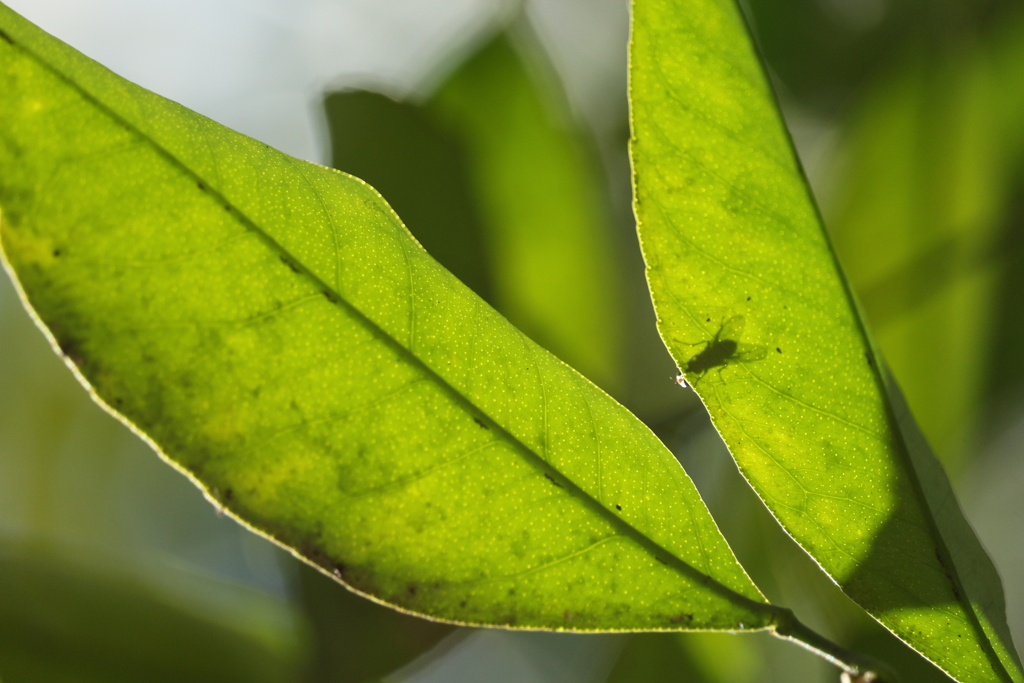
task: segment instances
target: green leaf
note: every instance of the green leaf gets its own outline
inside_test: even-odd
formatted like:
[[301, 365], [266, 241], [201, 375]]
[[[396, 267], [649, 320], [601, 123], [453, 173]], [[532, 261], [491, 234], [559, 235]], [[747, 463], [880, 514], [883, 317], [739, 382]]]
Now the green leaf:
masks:
[[1003, 161], [1006, 137], [998, 124], [998, 88], [988, 72], [988, 55], [975, 48], [947, 53], [922, 50], [872, 92], [847, 137], [840, 207], [830, 225], [835, 245], [880, 346], [905, 392], [921, 427], [952, 474], [961, 471], [983, 402], [1000, 250], [996, 250], [1009, 196]]
[[739, 639], [716, 633], [656, 634], [632, 634], [606, 683], [652, 683], [669, 680], [682, 680], [688, 683], [749, 683], [766, 678], [756, 647], [757, 643], [751, 638]]
[[828, 223], [836, 248], [878, 340], [926, 435], [954, 479], [965, 462], [971, 438], [986, 426], [985, 409], [1017, 392], [1024, 376], [1024, 354], [1020, 354], [1022, 270], [1020, 211], [1024, 140], [1020, 123], [1024, 110], [1024, 16], [1017, 7], [992, 31], [938, 50], [934, 43], [921, 45], [867, 95], [846, 134], [839, 157], [844, 159], [838, 205]]
[[644, 683], [669, 680], [684, 680], [690, 683], [716, 683], [707, 678], [690, 656], [679, 634], [669, 633], [631, 634], [605, 683]]
[[0, 544], [0, 660], [3, 674], [9, 681], [134, 683], [142, 680], [158, 683], [183, 681], [212, 682], [229, 680], [259, 683], [294, 683], [301, 680], [302, 641], [286, 625], [291, 617], [282, 604], [248, 588], [191, 574], [179, 578], [217, 592], [226, 603], [244, 607], [245, 620], [230, 621], [207, 607], [203, 613], [171, 593], [139, 581], [136, 577], [93, 557], [88, 563], [58, 547], [6, 542]]
[[472, 190], [465, 151], [457, 136], [445, 129], [424, 105], [397, 101], [383, 94], [366, 91], [341, 91], [327, 95], [324, 102], [331, 141], [333, 167], [363, 179], [388, 198], [388, 202], [431, 256], [489, 303], [495, 304], [479, 203]]
[[309, 666], [307, 672], [307, 683], [366, 683], [396, 671], [428, 652], [456, 629], [448, 625], [415, 617], [364, 599], [348, 591], [339, 589], [335, 582], [308, 566], [299, 564], [297, 574], [304, 611], [314, 628]]
[[1024, 288], [1024, 232], [1019, 227], [1024, 224], [1024, 128], [1019, 124], [1024, 118], [1024, 8], [1017, 6], [999, 26], [985, 46], [991, 54], [985, 55], [978, 62], [991, 68], [990, 107], [998, 112], [998, 137], [1006, 176], [1002, 184], [1005, 202], [1001, 240], [998, 246], [998, 257], [1006, 266], [1000, 274], [999, 291], [994, 316], [998, 321], [988, 365], [988, 388], [991, 396], [1008, 404], [1017, 400], [1024, 389], [1024, 299], [1019, 295]]
[[5, 8], [0, 9], [0, 234], [7, 265], [52, 341], [102, 403], [134, 427], [224, 509], [358, 591], [406, 610], [454, 622], [539, 628], [606, 629], [759, 629], [770, 627], [781, 611], [768, 605], [740, 568], [684, 471], [652, 433], [623, 408], [508, 324], [424, 252], [377, 193], [351, 176], [288, 157], [116, 77]]
[[[541, 61], [541, 49], [527, 50], [522, 58], [508, 35], [498, 34], [449, 77], [426, 106], [463, 145], [467, 153], [469, 180], [479, 203], [487, 250], [494, 274], [494, 305], [519, 329], [603, 387], [615, 392], [621, 384], [622, 310], [620, 273], [612, 242], [605, 194], [595, 150], [589, 149], [582, 133], [572, 122], [562, 93], [556, 89], [553, 73]], [[528, 48], [531, 37], [523, 31], [517, 34]]]
[[836, 262], [740, 14], [734, 3], [690, 0], [636, 0], [634, 7], [631, 59], [632, 153], [635, 175], [635, 207], [661, 334], [689, 383], [695, 386], [743, 473], [779, 521], [851, 597], [896, 634], [960, 681], [1024, 681], [1006, 624], [1001, 589], [993, 566], [963, 519], [944, 475], [922, 440], [908, 432], [913, 422], [891, 397], [878, 360]]
[[481, 46], [441, 84], [436, 94], [424, 104], [397, 102], [381, 94], [357, 91], [333, 93], [326, 100], [334, 166], [365, 180], [382, 193], [428, 252], [532, 338], [603, 387], [614, 391], [622, 386], [622, 327], [621, 284], [608, 222], [607, 202], [595, 157], [568, 112], [561, 92], [546, 75], [540, 49], [530, 50], [528, 37], [520, 30], [519, 46], [508, 33], [500, 33]]

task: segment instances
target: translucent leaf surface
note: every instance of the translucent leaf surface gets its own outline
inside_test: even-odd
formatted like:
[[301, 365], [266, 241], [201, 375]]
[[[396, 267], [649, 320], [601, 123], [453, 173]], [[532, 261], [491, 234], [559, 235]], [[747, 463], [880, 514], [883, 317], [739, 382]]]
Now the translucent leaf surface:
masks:
[[0, 14], [0, 236], [9, 269], [56, 347], [106, 406], [131, 424], [226, 510], [362, 593], [413, 612], [462, 623], [573, 629], [752, 629], [769, 627], [775, 615], [736, 562], [684, 471], [647, 428], [594, 386], [518, 332], [426, 254], [376, 192], [350, 175], [295, 160], [126, 82], [3, 8]]
[[[594, 150], [589, 150], [549, 72], [541, 61], [541, 49], [518, 51], [509, 36], [503, 33], [485, 45], [447, 79], [427, 106], [462, 144], [467, 152], [469, 179], [480, 207], [485, 243], [493, 267], [495, 305], [510, 321], [539, 343], [613, 393], [621, 384], [622, 319], [621, 280], [611, 240], [607, 199]], [[529, 48], [530, 40], [524, 35], [523, 43]], [[525, 57], [534, 55], [533, 65]]]
[[999, 578], [961, 514], [944, 475], [923, 440], [907, 434], [913, 420], [891, 400], [880, 365], [836, 262], [737, 7], [733, 3], [690, 0], [636, 0], [630, 60], [636, 212], [662, 336], [690, 384], [696, 388], [743, 473], [780, 522], [850, 596], [895, 633], [960, 681], [1024, 681], [1006, 624]]
[[532, 338], [603, 387], [613, 391], [623, 385], [621, 280], [611, 242], [607, 199], [595, 155], [587, 147], [585, 137], [570, 115], [541, 54], [523, 29], [519, 43], [503, 32], [482, 45], [440, 85], [436, 94], [425, 103], [396, 102], [382, 95], [355, 91], [335, 93], [326, 99], [335, 167], [362, 178], [382, 193], [428, 252]]
[[397, 101], [384, 94], [369, 91], [349, 90], [329, 94], [324, 101], [332, 147], [331, 166], [368, 182], [383, 195], [422, 246], [443, 266], [485, 300], [494, 304], [492, 275], [489, 271], [479, 203], [471, 188], [465, 152], [457, 137], [442, 127], [425, 107], [419, 103]]

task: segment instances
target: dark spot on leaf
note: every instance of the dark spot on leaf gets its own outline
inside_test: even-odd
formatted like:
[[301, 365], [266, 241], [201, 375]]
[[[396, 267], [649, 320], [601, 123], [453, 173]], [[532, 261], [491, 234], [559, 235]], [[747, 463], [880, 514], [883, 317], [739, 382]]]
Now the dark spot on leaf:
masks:
[[781, 354], [782, 353], [781, 348], [777, 347], [776, 346], [776, 351]]
[[748, 296], [746, 299], [747, 301], [751, 301], [751, 297]]
[[622, 509], [621, 505], [617, 504], [615, 505], [616, 509], [621, 511]]
[[667, 561], [666, 561], [660, 557], [656, 556], [655, 555], [655, 559], [659, 562], [667, 566], [668, 565]]
[[58, 346], [62, 355], [76, 366], [81, 367], [84, 361], [80, 351], [79, 345], [77, 341], [71, 338], [58, 339]]
[[485, 429], [489, 429], [489, 428], [483, 421], [478, 418], [474, 417], [474, 422], [480, 427]]
[[54, 249], [53, 252], [52, 251], [54, 257], [60, 257], [62, 253], [60, 249]]
[[279, 259], [294, 272], [299, 274], [300, 270], [297, 264], [289, 257], [282, 255]]
[[221, 497], [221, 501], [225, 504], [230, 503], [233, 499], [233, 490], [230, 488], [226, 488], [223, 492]]
[[336, 294], [330, 290], [324, 289], [323, 293], [326, 299], [332, 303], [337, 304], [341, 303], [340, 297]]
[[685, 620], [687, 623], [691, 623], [693, 619], [693, 614], [687, 613], [688, 614], [683, 614], [670, 618], [671, 623], [678, 623]]
[[711, 322], [711, 318], [707, 318], [706, 321], [707, 322]]
[[545, 477], [553, 484], [557, 487], [559, 488], [563, 488], [564, 487], [549, 474], [545, 473]]
[[0, 31], [0, 38], [12, 45], [14, 44], [14, 42], [7, 33], [1, 30]]
[[459, 602], [460, 609], [466, 607], [467, 603], [466, 599]]
[[412, 584], [407, 587], [407, 591], [410, 596], [415, 596], [417, 592], [417, 586], [413, 584]]

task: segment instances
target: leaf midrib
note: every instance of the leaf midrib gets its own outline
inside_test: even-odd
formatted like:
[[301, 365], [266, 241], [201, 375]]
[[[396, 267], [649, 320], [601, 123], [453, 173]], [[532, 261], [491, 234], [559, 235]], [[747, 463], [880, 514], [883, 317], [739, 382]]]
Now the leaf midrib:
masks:
[[[428, 375], [469, 413], [478, 415], [493, 425], [501, 436], [508, 440], [521, 457], [541, 472], [549, 471], [558, 475], [569, 491], [591, 510], [610, 522], [651, 554], [656, 562], [666, 557], [675, 570], [752, 612], [770, 614], [769, 627], [776, 622], [779, 608], [766, 602], [758, 602], [735, 591], [686, 562], [622, 518], [610, 512], [605, 506], [471, 401], [424, 361], [315, 274], [201, 176], [164, 147], [47, 60], [0, 29], [0, 38], [22, 51], [48, 71], [77, 92], [99, 110], [137, 136], [173, 166], [203, 185], [205, 192], [221, 203], [246, 228], [253, 232], [270, 250], [290, 259], [299, 271], [296, 275], [308, 277], [323, 293], [330, 293], [329, 301], [341, 305], [379, 339], [398, 351]], [[132, 422], [102, 401], [105, 408], [126, 422]], [[390, 206], [384, 203], [408, 234], [408, 229]], [[364, 181], [337, 170], [326, 169], [350, 177], [370, 188]]]

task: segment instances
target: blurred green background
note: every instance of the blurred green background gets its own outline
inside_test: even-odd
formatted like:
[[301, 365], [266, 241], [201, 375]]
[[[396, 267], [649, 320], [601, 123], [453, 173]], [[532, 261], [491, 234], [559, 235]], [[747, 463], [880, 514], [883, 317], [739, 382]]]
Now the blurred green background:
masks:
[[[674, 385], [675, 368], [656, 335], [629, 204], [625, 66], [626, 0], [538, 0], [522, 3], [475, 0], [360, 0], [160, 1], [143, 9], [124, 0], [80, 4], [67, 0], [21, 0], [12, 7], [128, 77], [295, 155], [325, 162], [365, 179], [382, 192], [428, 251], [532, 337], [587, 375], [643, 418], [678, 455], [747, 569], [768, 596], [829, 637], [887, 660], [911, 682], [949, 680], [855, 608], [779, 528], [743, 482], [694, 396]], [[714, 634], [593, 636], [458, 629], [408, 617], [353, 595], [215, 511], [195, 488], [89, 400], [31, 323], [8, 280], [0, 280], [0, 677], [6, 683], [46, 681], [486, 682], [835, 681], [837, 672], [817, 658], [769, 637]], [[785, 116], [848, 276], [918, 420], [950, 473], [963, 505], [1003, 576], [1012, 630], [1024, 645], [1024, 175], [1024, 7], [1009, 0], [749, 0], [741, 3], [773, 78]]]

